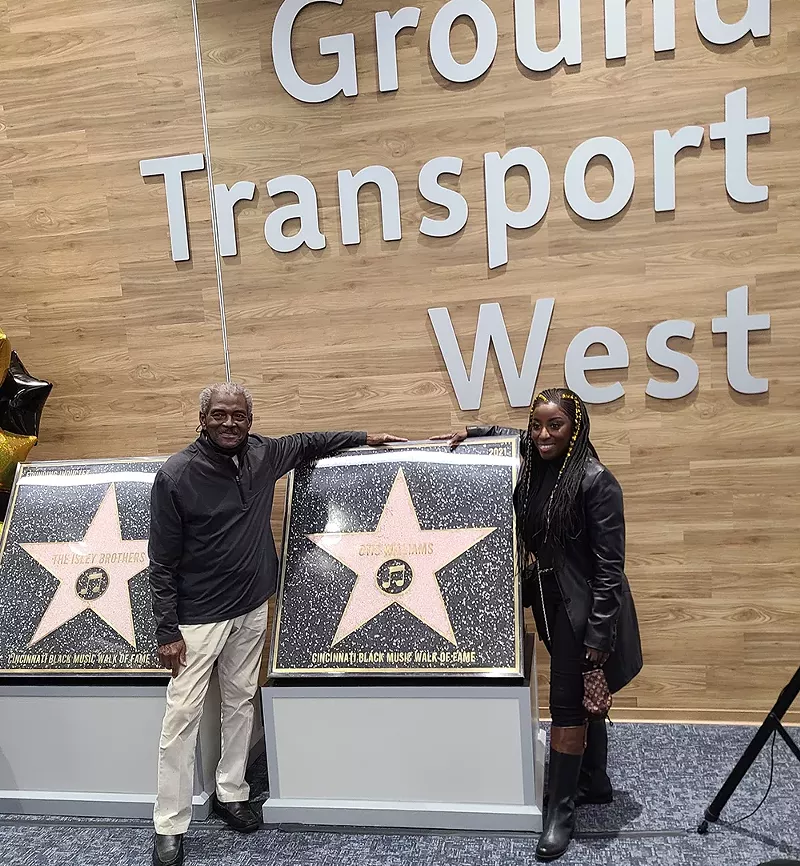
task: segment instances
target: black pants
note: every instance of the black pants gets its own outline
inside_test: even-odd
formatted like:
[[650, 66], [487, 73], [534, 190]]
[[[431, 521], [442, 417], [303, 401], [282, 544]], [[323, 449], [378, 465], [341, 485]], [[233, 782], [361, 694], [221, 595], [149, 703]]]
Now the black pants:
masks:
[[[583, 704], [583, 674], [585, 667], [585, 648], [576, 637], [572, 627], [560, 592], [554, 576], [542, 577], [542, 594], [544, 598], [544, 611], [549, 631], [549, 640], [542, 634], [551, 657], [549, 704], [553, 725], [560, 727], [582, 726], [587, 717]], [[541, 598], [534, 598], [534, 604], [541, 608]]]

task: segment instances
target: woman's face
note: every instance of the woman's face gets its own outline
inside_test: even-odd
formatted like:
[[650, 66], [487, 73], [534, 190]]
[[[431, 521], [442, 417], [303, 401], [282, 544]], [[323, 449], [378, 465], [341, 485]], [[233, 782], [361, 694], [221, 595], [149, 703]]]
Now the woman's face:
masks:
[[557, 405], [553, 403], [538, 404], [534, 411], [531, 433], [533, 443], [544, 460], [553, 460], [564, 456], [567, 452], [573, 431], [573, 425], [567, 414]]

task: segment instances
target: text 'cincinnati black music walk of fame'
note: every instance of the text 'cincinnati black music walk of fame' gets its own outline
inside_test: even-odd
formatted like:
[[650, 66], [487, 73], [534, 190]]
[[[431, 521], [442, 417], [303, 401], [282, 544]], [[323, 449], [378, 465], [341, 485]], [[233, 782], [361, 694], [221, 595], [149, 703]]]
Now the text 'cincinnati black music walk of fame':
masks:
[[296, 471], [290, 481], [284, 532], [282, 575], [269, 675], [285, 677], [325, 674], [360, 676], [437, 675], [521, 676], [521, 616], [516, 565], [512, 495], [518, 468], [518, 440], [514, 437], [468, 440], [452, 452], [447, 443], [416, 443], [380, 449], [353, 449]]
[[148, 581], [149, 497], [155, 473], [164, 460], [128, 459], [99, 461], [45, 462], [21, 465], [12, 495], [4, 530], [0, 563], [0, 673], [61, 675], [164, 674], [157, 659], [154, 621]]

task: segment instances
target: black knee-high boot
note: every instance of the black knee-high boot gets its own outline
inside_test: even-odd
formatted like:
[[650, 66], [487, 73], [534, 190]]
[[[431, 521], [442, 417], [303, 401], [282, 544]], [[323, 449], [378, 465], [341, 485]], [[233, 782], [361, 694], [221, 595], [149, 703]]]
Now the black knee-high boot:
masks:
[[583, 804], [606, 804], [613, 801], [613, 789], [607, 773], [608, 751], [608, 736], [605, 719], [596, 719], [589, 722], [587, 732], [587, 741], [582, 763], [578, 788], [575, 800], [576, 807]]
[[553, 860], [564, 854], [568, 847], [574, 830], [575, 810], [575, 800], [585, 743], [586, 729], [585, 725], [573, 727], [552, 727], [548, 784], [548, 800], [543, 829], [536, 850], [536, 858], [541, 861]]

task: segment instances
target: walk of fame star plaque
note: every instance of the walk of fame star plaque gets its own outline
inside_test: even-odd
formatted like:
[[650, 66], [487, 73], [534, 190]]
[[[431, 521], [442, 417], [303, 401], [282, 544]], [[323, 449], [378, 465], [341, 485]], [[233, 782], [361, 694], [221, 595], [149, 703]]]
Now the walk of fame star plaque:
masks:
[[446, 443], [413, 443], [377, 449], [356, 448], [293, 472], [287, 494], [281, 578], [269, 670], [274, 678], [322, 675], [381, 676], [522, 676], [520, 598], [516, 564], [512, 494], [516, 482], [518, 442], [514, 436], [468, 440], [452, 452]]
[[19, 467], [0, 544], [0, 674], [166, 675], [158, 663], [148, 576], [149, 499], [153, 478], [163, 459], [135, 459], [30, 463]]

